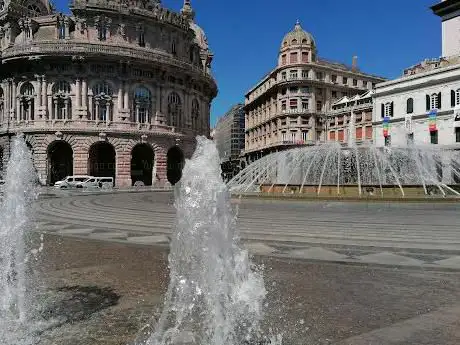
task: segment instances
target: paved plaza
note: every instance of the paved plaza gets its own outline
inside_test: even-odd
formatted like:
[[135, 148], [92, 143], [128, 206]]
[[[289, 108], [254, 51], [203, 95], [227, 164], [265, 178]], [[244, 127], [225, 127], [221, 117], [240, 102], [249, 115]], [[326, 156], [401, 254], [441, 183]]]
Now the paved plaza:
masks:
[[[234, 199], [243, 242], [255, 256], [254, 260], [263, 267], [267, 295], [263, 328], [267, 334], [283, 334], [283, 345], [458, 345], [460, 341], [460, 272], [459, 268], [460, 238], [458, 226], [459, 203], [440, 204], [410, 203], [404, 204], [285, 201], [246, 199]], [[39, 278], [38, 289], [43, 288], [48, 305], [45, 315], [58, 320], [41, 335], [40, 345], [121, 345], [132, 344], [146, 324], [154, 324], [159, 315], [168, 281], [167, 258], [168, 246], [175, 217], [172, 192], [96, 193], [57, 192], [52, 190], [41, 196], [35, 205], [37, 232], [44, 233], [44, 249], [33, 270]], [[35, 247], [39, 246], [41, 236], [32, 236]]]
[[[411, 203], [307, 201], [245, 199], [233, 199], [238, 215], [238, 225], [245, 244], [252, 254], [313, 260], [378, 265], [423, 267], [429, 269], [460, 269], [460, 203]], [[37, 231], [98, 240], [146, 245], [168, 245], [174, 224], [175, 214], [172, 192], [152, 192], [105, 194], [58, 193], [58, 197], [44, 197], [36, 203]]]

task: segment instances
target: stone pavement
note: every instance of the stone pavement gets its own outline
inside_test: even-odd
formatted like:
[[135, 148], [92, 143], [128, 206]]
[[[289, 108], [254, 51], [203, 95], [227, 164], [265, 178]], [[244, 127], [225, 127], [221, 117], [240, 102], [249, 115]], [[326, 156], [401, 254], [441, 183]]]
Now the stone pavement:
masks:
[[[245, 244], [252, 254], [316, 261], [340, 262], [362, 265], [382, 265], [454, 270], [460, 269], [460, 203], [431, 204], [427, 203], [369, 203], [318, 201], [283, 201], [279, 200], [235, 199], [235, 203], [238, 214], [238, 225]], [[96, 240], [146, 245], [167, 245], [174, 225], [175, 214], [172, 192], [150, 192], [81, 195], [77, 193], [63, 193], [64, 197], [41, 198], [36, 204], [37, 231]]]

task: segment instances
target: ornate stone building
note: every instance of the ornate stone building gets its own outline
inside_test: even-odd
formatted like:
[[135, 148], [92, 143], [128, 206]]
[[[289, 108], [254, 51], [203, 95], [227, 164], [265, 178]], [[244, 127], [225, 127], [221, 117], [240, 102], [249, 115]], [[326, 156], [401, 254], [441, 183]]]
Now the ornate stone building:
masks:
[[249, 163], [271, 152], [301, 145], [310, 145], [327, 140], [326, 115], [331, 108], [332, 103], [343, 97], [352, 97], [374, 88], [376, 83], [383, 82], [383, 78], [364, 73], [357, 67], [357, 57], [353, 58], [352, 66], [325, 60], [318, 57], [316, 44], [312, 35], [301, 28], [298, 21], [293, 30], [284, 36], [279, 53], [277, 66], [246, 94], [245, 105], [246, 123], [245, 156]]
[[217, 86], [210, 73], [212, 57], [204, 32], [194, 23], [194, 12], [189, 1], [185, 0], [180, 14], [162, 7], [160, 0], [141, 1], [133, 0], [72, 0], [70, 5], [71, 15], [65, 15], [54, 11], [47, 0], [13, 0], [9, 2], [0, 1], [0, 36], [2, 69], [0, 73], [0, 169], [4, 167], [9, 155], [11, 137], [22, 131], [33, 153], [34, 164], [42, 183], [51, 184], [67, 175], [80, 174], [99, 176], [113, 176], [117, 186], [129, 186], [138, 181], [147, 185], [169, 181], [174, 184], [180, 177], [184, 157], [189, 157], [194, 149], [196, 135], [209, 135], [209, 116], [211, 100], [217, 95]]

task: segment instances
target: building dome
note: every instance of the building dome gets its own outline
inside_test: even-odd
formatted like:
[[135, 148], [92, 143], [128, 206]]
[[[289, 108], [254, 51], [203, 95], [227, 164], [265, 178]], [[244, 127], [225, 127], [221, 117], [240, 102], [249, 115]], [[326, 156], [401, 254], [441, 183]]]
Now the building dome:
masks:
[[293, 30], [286, 34], [282, 41], [281, 48], [281, 49], [292, 46], [301, 45], [310, 45], [314, 46], [315, 44], [313, 36], [309, 33], [303, 30], [301, 26], [299, 21], [297, 21], [295, 26]]

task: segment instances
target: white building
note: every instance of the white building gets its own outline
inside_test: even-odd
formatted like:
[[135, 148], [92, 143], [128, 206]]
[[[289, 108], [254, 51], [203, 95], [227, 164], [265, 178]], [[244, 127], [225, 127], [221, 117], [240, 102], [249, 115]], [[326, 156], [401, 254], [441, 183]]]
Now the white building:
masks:
[[374, 143], [378, 146], [405, 146], [413, 141], [416, 145], [431, 144], [440, 145], [444, 148], [449, 149], [460, 150], [460, 6], [460, 2], [456, 0], [446, 0], [432, 7], [434, 13], [442, 17], [443, 21], [443, 57], [436, 59], [426, 60], [419, 64], [406, 69], [402, 77], [394, 80], [377, 84], [374, 96], [373, 122], [374, 128]]

